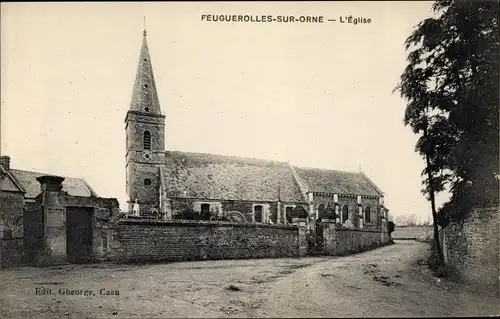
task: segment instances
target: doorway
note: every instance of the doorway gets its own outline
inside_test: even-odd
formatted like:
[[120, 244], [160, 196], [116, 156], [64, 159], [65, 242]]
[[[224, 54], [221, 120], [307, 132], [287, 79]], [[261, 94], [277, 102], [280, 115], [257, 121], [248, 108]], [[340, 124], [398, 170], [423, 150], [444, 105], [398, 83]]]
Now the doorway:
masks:
[[93, 223], [93, 217], [94, 209], [91, 207], [66, 207], [66, 250], [69, 263], [88, 263], [92, 262], [92, 245]]

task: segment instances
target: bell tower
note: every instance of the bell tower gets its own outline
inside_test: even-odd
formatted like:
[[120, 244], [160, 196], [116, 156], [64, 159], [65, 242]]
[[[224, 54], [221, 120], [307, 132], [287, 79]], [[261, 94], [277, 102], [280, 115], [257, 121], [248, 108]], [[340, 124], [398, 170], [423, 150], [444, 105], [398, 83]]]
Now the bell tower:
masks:
[[125, 119], [126, 141], [126, 186], [129, 204], [129, 212], [131, 212], [133, 203], [137, 202], [140, 206], [141, 213], [149, 211], [153, 207], [159, 208], [160, 188], [160, 167], [165, 165], [165, 138], [164, 134], [165, 116], [161, 113], [147, 41], [147, 33], [144, 29], [141, 50], [130, 106]]

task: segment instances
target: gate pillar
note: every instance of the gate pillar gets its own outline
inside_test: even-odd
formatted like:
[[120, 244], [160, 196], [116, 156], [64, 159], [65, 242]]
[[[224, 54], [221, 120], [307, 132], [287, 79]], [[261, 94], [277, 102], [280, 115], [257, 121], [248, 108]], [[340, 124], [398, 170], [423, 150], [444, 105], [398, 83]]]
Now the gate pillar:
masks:
[[38, 254], [37, 264], [41, 265], [46, 264], [62, 264], [67, 263], [66, 246], [66, 215], [64, 209], [64, 195], [62, 192], [62, 183], [65, 178], [57, 176], [47, 175], [38, 177], [37, 180], [41, 185], [42, 197], [42, 203], [41, 208], [43, 213], [42, 216], [43, 220], [41, 232], [43, 234], [42, 238], [41, 249]]
[[335, 220], [331, 219], [322, 219], [323, 225], [323, 252], [329, 255], [335, 255], [336, 251], [336, 247], [337, 243], [336, 238], [336, 227]]
[[306, 256], [308, 247], [306, 232], [307, 232], [306, 218], [293, 218], [292, 223], [298, 227], [298, 253], [299, 257], [303, 257]]

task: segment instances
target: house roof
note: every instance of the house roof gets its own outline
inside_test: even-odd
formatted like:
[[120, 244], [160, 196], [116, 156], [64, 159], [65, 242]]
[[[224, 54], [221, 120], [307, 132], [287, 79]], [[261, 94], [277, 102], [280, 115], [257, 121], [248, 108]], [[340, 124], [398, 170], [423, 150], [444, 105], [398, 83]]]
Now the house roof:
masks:
[[17, 181], [10, 173], [8, 169], [7, 171], [1, 164], [0, 166], [0, 191], [15, 192], [16, 192], [24, 193], [24, 190], [21, 185]]
[[[21, 185], [26, 191], [25, 196], [27, 198], [34, 198], [38, 196], [41, 192], [41, 187], [40, 182], [35, 179], [41, 176], [48, 175], [44, 173], [12, 169], [8, 171], [13, 175], [13, 176]], [[79, 178], [63, 177], [66, 179], [62, 182], [63, 190], [70, 195], [75, 196], [88, 197], [93, 196], [97, 196], [91, 188], [84, 179]]]
[[297, 174], [306, 188], [312, 192], [345, 194], [373, 196], [383, 196], [383, 192], [363, 173], [332, 170], [314, 168], [294, 167]]
[[287, 163], [267, 160], [221, 155], [172, 151], [166, 151], [166, 177], [167, 193], [169, 197], [216, 199], [252, 201], [266, 201], [275, 202], [279, 198], [285, 202], [304, 202], [299, 188]]

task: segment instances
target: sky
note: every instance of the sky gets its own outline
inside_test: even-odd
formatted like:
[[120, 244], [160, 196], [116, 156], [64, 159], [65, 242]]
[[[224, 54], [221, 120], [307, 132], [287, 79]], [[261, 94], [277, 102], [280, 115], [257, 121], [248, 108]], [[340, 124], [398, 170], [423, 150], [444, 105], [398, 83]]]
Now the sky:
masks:
[[[418, 136], [402, 123], [406, 103], [394, 89], [406, 64], [405, 40], [419, 22], [431, 15], [431, 2], [416, 1], [374, 2], [251, 2], [88, 3], [1, 3], [1, 154], [11, 156], [11, 167], [85, 179], [100, 196], [118, 198], [121, 207], [126, 209], [125, 172], [125, 116], [130, 103], [144, 26], [148, 33], [148, 41], [161, 108], [166, 117], [166, 149], [240, 156], [283, 161], [299, 166], [365, 172], [385, 193], [385, 203], [392, 215], [416, 214], [423, 223], [430, 215], [430, 205], [421, 193], [421, 173], [425, 162], [414, 150]], [[202, 22], [202, 15], [221, 15], [323, 16], [324, 23]], [[350, 16], [371, 19], [370, 23], [358, 24], [340, 23]], [[438, 206], [449, 197], [442, 193], [438, 198]]]

